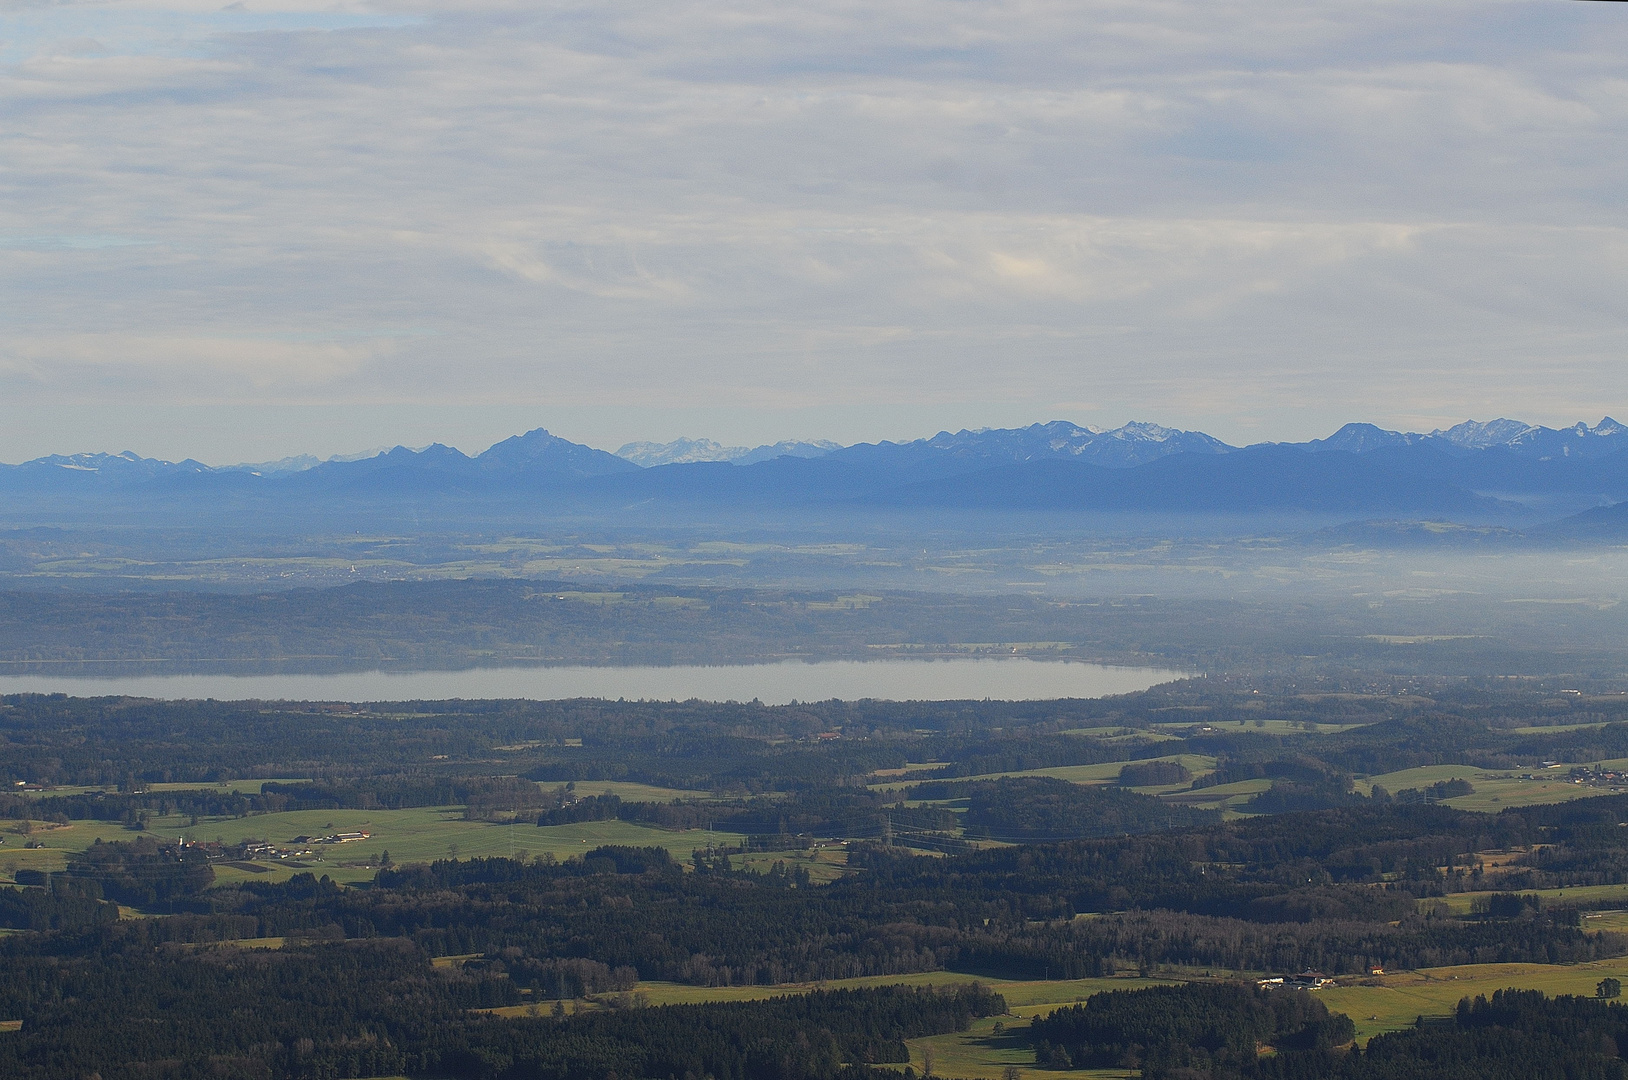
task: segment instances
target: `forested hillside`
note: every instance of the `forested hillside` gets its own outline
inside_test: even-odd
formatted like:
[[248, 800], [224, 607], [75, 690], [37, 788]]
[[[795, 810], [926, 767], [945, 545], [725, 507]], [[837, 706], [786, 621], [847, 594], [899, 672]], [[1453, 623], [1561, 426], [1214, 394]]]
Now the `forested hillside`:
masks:
[[[1621, 698], [1457, 687], [1426, 694], [1275, 694], [1195, 681], [1119, 698], [1062, 702], [842, 703], [417, 702], [374, 706], [13, 697], [0, 702], [0, 864], [15, 882], [0, 897], [0, 1003], [0, 1072], [39, 1080], [358, 1077], [621, 1080], [860, 1080], [862, 1070], [913, 1070], [937, 1039], [989, 1040], [1003, 1001], [970, 985], [1080, 987], [1085, 1001], [1029, 1028], [1003, 1016], [1000, 1054], [1022, 1045], [1024, 1068], [1136, 1067], [1150, 1077], [1401, 1077], [1430, 1055], [1454, 1055], [1496, 1077], [1498, 1046], [1539, 1047], [1558, 1023], [1610, 1034], [1619, 1013], [1533, 999], [1470, 1007], [1458, 1020], [1348, 1046], [1351, 1021], [1295, 992], [1254, 990], [1252, 979], [1314, 970], [1354, 988], [1384, 972], [1616, 968], [1628, 958], [1628, 794], [1609, 755], [1628, 742], [1628, 705]], [[1614, 1076], [1609, 1058], [1585, 1047], [1562, 1059], [1577, 1076]], [[948, 990], [885, 988], [899, 979], [954, 983]], [[807, 994], [841, 980], [880, 980], [879, 986]], [[1160, 988], [1153, 996], [1122, 1000], [1116, 987]], [[760, 1002], [707, 1000], [747, 992], [780, 996]], [[1251, 1058], [1251, 1040], [1278, 1052]]]

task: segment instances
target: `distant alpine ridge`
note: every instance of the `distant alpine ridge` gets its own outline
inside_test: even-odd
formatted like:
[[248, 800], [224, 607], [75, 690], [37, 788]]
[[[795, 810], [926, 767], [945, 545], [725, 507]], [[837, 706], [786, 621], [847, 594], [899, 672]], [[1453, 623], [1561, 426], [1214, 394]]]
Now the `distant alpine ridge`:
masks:
[[1507, 419], [1466, 423], [1420, 435], [1351, 422], [1323, 440], [1234, 447], [1204, 433], [1137, 421], [1108, 431], [1056, 421], [1021, 428], [947, 431], [926, 439], [841, 446], [824, 441], [788, 441], [749, 449], [698, 439], [628, 444], [615, 454], [559, 438], [542, 429], [511, 437], [472, 457], [442, 444], [316, 462], [307, 457], [254, 465], [214, 466], [150, 459], [131, 453], [52, 456], [0, 468], [0, 519], [11, 521], [186, 519], [248, 514], [312, 516], [382, 513], [535, 520], [538, 515], [600, 516], [738, 510], [838, 513], [945, 511], [1257, 516], [1307, 513], [1346, 519], [1449, 520], [1529, 524], [1582, 514], [1577, 526], [1597, 538], [1628, 528], [1628, 457], [1628, 429], [1610, 418], [1557, 430]]
[[1507, 419], [1484, 422], [1467, 421], [1445, 430], [1437, 430], [1427, 434], [1404, 433], [1382, 429], [1370, 424], [1355, 423], [1347, 424], [1325, 440], [1317, 440], [1304, 446], [1358, 453], [1389, 447], [1436, 444], [1450, 451], [1475, 451], [1503, 449], [1545, 460], [1550, 457], [1577, 455], [1596, 457], [1615, 452], [1628, 445], [1628, 429], [1607, 416], [1592, 428], [1581, 422], [1565, 429], [1552, 429]]
[[[1202, 432], [1174, 429], [1147, 422], [1133, 422], [1108, 430], [1056, 421], [1015, 429], [985, 429], [942, 432], [929, 439], [880, 446], [925, 447], [965, 459], [1025, 461], [1048, 459], [1084, 461], [1107, 467], [1129, 468], [1178, 453], [1219, 454], [1240, 450]], [[1398, 432], [1363, 423], [1349, 423], [1327, 438], [1290, 446], [1358, 453], [1389, 447], [1436, 445], [1449, 452], [1503, 448], [1534, 456], [1600, 456], [1628, 446], [1627, 428], [1608, 417], [1593, 427], [1581, 422], [1565, 429], [1553, 429], [1508, 419], [1466, 423], [1424, 434]], [[615, 453], [640, 466], [726, 461], [742, 466], [785, 456], [815, 458], [845, 448], [831, 441], [786, 441], [754, 448], [727, 447], [708, 439], [679, 439], [669, 443], [631, 442]]]

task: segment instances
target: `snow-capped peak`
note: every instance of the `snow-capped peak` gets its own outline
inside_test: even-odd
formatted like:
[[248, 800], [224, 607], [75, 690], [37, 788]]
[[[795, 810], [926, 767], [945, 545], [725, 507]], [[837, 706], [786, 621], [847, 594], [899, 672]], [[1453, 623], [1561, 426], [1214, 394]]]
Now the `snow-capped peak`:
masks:
[[1466, 421], [1445, 430], [1438, 429], [1430, 435], [1466, 449], [1485, 449], [1496, 446], [1510, 445], [1541, 429], [1527, 423], [1506, 418], [1501, 418], [1485, 422]]

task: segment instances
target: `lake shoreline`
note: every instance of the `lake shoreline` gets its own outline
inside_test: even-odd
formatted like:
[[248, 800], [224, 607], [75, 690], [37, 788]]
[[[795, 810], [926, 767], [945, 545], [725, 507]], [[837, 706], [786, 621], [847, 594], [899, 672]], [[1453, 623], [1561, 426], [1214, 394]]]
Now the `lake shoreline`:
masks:
[[77, 697], [127, 696], [171, 700], [281, 700], [354, 702], [449, 700], [563, 700], [586, 698], [614, 700], [758, 702], [771, 705], [827, 700], [1042, 700], [1101, 697], [1140, 691], [1157, 684], [1193, 677], [1179, 670], [1016, 657], [855, 661], [788, 661], [754, 664], [651, 666], [545, 666], [473, 668], [451, 671], [373, 671], [314, 674], [144, 674], [89, 676], [44, 674], [0, 675], [0, 695], [61, 693]]

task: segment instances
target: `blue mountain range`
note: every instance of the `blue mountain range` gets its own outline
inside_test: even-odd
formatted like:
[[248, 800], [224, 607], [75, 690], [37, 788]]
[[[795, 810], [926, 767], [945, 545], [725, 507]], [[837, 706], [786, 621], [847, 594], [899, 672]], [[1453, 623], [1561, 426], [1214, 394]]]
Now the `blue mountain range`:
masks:
[[356, 460], [291, 459], [274, 467], [222, 466], [155, 460], [130, 453], [53, 456], [0, 467], [0, 516], [39, 518], [45, 506], [69, 515], [162, 507], [184, 518], [192, 508], [229, 506], [282, 514], [363, 505], [431, 510], [464, 507], [516, 507], [590, 515], [608, 507], [754, 508], [759, 510], [1132, 512], [1205, 515], [1301, 512], [1350, 516], [1534, 522], [1580, 514], [1578, 528], [1602, 537], [1628, 528], [1628, 457], [1628, 428], [1609, 418], [1558, 430], [1505, 419], [1410, 434], [1354, 422], [1319, 440], [1234, 447], [1206, 434], [1139, 422], [1104, 431], [1058, 421], [1021, 428], [942, 432], [928, 439], [851, 445], [790, 442], [752, 449], [723, 447], [700, 440], [632, 444], [619, 456], [536, 430], [504, 440], [473, 457], [440, 443], [416, 450], [400, 447]]

